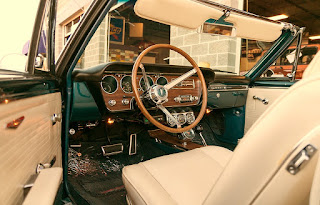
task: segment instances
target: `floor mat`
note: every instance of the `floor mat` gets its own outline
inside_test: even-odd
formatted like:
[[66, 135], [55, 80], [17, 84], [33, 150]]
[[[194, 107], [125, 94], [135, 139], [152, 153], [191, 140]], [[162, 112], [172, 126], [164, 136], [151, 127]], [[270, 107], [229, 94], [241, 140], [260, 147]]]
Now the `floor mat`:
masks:
[[74, 149], [70, 148], [69, 151], [68, 176], [68, 180], [71, 187], [71, 191], [80, 198], [77, 202], [79, 204], [84, 204], [97, 205], [101, 204], [116, 205], [126, 205], [126, 191], [122, 182], [122, 168], [127, 165], [134, 164], [156, 157], [176, 152], [175, 150], [163, 149], [164, 145], [159, 145], [152, 140], [140, 140], [137, 154], [130, 156], [126, 153], [118, 154], [113, 156], [105, 157], [102, 155], [101, 144], [97, 143], [82, 143], [81, 152], [78, 152]]
[[97, 155], [93, 157], [88, 155], [83, 156], [71, 148], [69, 151], [69, 162], [68, 166], [69, 172], [69, 181], [75, 191], [76, 191], [90, 204], [126, 204], [125, 198], [126, 192], [122, 182], [121, 175], [121, 171], [125, 164], [120, 163], [118, 160]]

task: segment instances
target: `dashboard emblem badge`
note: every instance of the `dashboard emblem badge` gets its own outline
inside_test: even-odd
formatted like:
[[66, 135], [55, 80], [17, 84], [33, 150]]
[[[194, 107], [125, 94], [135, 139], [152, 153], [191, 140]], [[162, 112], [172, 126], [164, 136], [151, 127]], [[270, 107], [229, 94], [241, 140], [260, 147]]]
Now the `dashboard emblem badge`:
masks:
[[158, 91], [158, 95], [161, 97], [165, 97], [166, 95], [166, 90], [163, 88], [159, 88]]

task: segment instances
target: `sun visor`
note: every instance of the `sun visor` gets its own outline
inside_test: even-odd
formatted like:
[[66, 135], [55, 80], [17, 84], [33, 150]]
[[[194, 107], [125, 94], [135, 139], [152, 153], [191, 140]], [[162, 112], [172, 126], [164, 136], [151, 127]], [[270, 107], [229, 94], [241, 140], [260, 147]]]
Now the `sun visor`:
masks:
[[[137, 15], [143, 18], [170, 25], [180, 26], [191, 29], [196, 29], [209, 19], [219, 19], [224, 14], [223, 9], [206, 3], [198, 2], [195, 0], [137, 0], [134, 10]], [[224, 20], [233, 24], [236, 28], [236, 36], [238, 37], [255, 40], [270, 42], [276, 40], [281, 35], [284, 25], [278, 22], [269, 21], [231, 11], [230, 16]]]

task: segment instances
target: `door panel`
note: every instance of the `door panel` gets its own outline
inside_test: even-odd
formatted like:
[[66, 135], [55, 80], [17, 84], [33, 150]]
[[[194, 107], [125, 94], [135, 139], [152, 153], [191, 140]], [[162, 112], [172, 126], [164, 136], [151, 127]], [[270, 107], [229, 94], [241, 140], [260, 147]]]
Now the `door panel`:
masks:
[[[254, 88], [249, 88], [246, 106], [245, 125], [245, 133], [247, 132], [254, 123], [264, 112], [270, 105], [274, 103], [277, 98], [285, 92], [288, 88], [286, 87], [273, 87], [275, 88], [267, 87], [252, 87]], [[267, 99], [268, 101], [268, 105], [264, 104], [260, 101], [253, 98], [253, 96], [259, 97], [262, 99]]]
[[[0, 180], [3, 188], [0, 193], [0, 200], [2, 204], [21, 204], [24, 199], [24, 192], [23, 187], [32, 175], [36, 173], [36, 167], [38, 163], [49, 163], [56, 156], [56, 161], [52, 167], [62, 167], [61, 156], [61, 121], [53, 125], [51, 118], [54, 114], [61, 114], [61, 95], [59, 91], [54, 93], [48, 94], [18, 100], [0, 104], [0, 154]], [[7, 124], [21, 117], [25, 118], [17, 129], [7, 128]]]

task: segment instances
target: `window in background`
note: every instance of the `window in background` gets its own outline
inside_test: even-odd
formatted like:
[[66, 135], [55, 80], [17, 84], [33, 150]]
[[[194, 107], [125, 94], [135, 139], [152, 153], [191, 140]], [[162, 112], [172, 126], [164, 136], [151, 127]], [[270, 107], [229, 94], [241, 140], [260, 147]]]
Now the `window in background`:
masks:
[[83, 14], [80, 14], [82, 15], [76, 17], [65, 25], [64, 28], [64, 44], [66, 44], [68, 40], [77, 27], [79, 23], [82, 18]]

